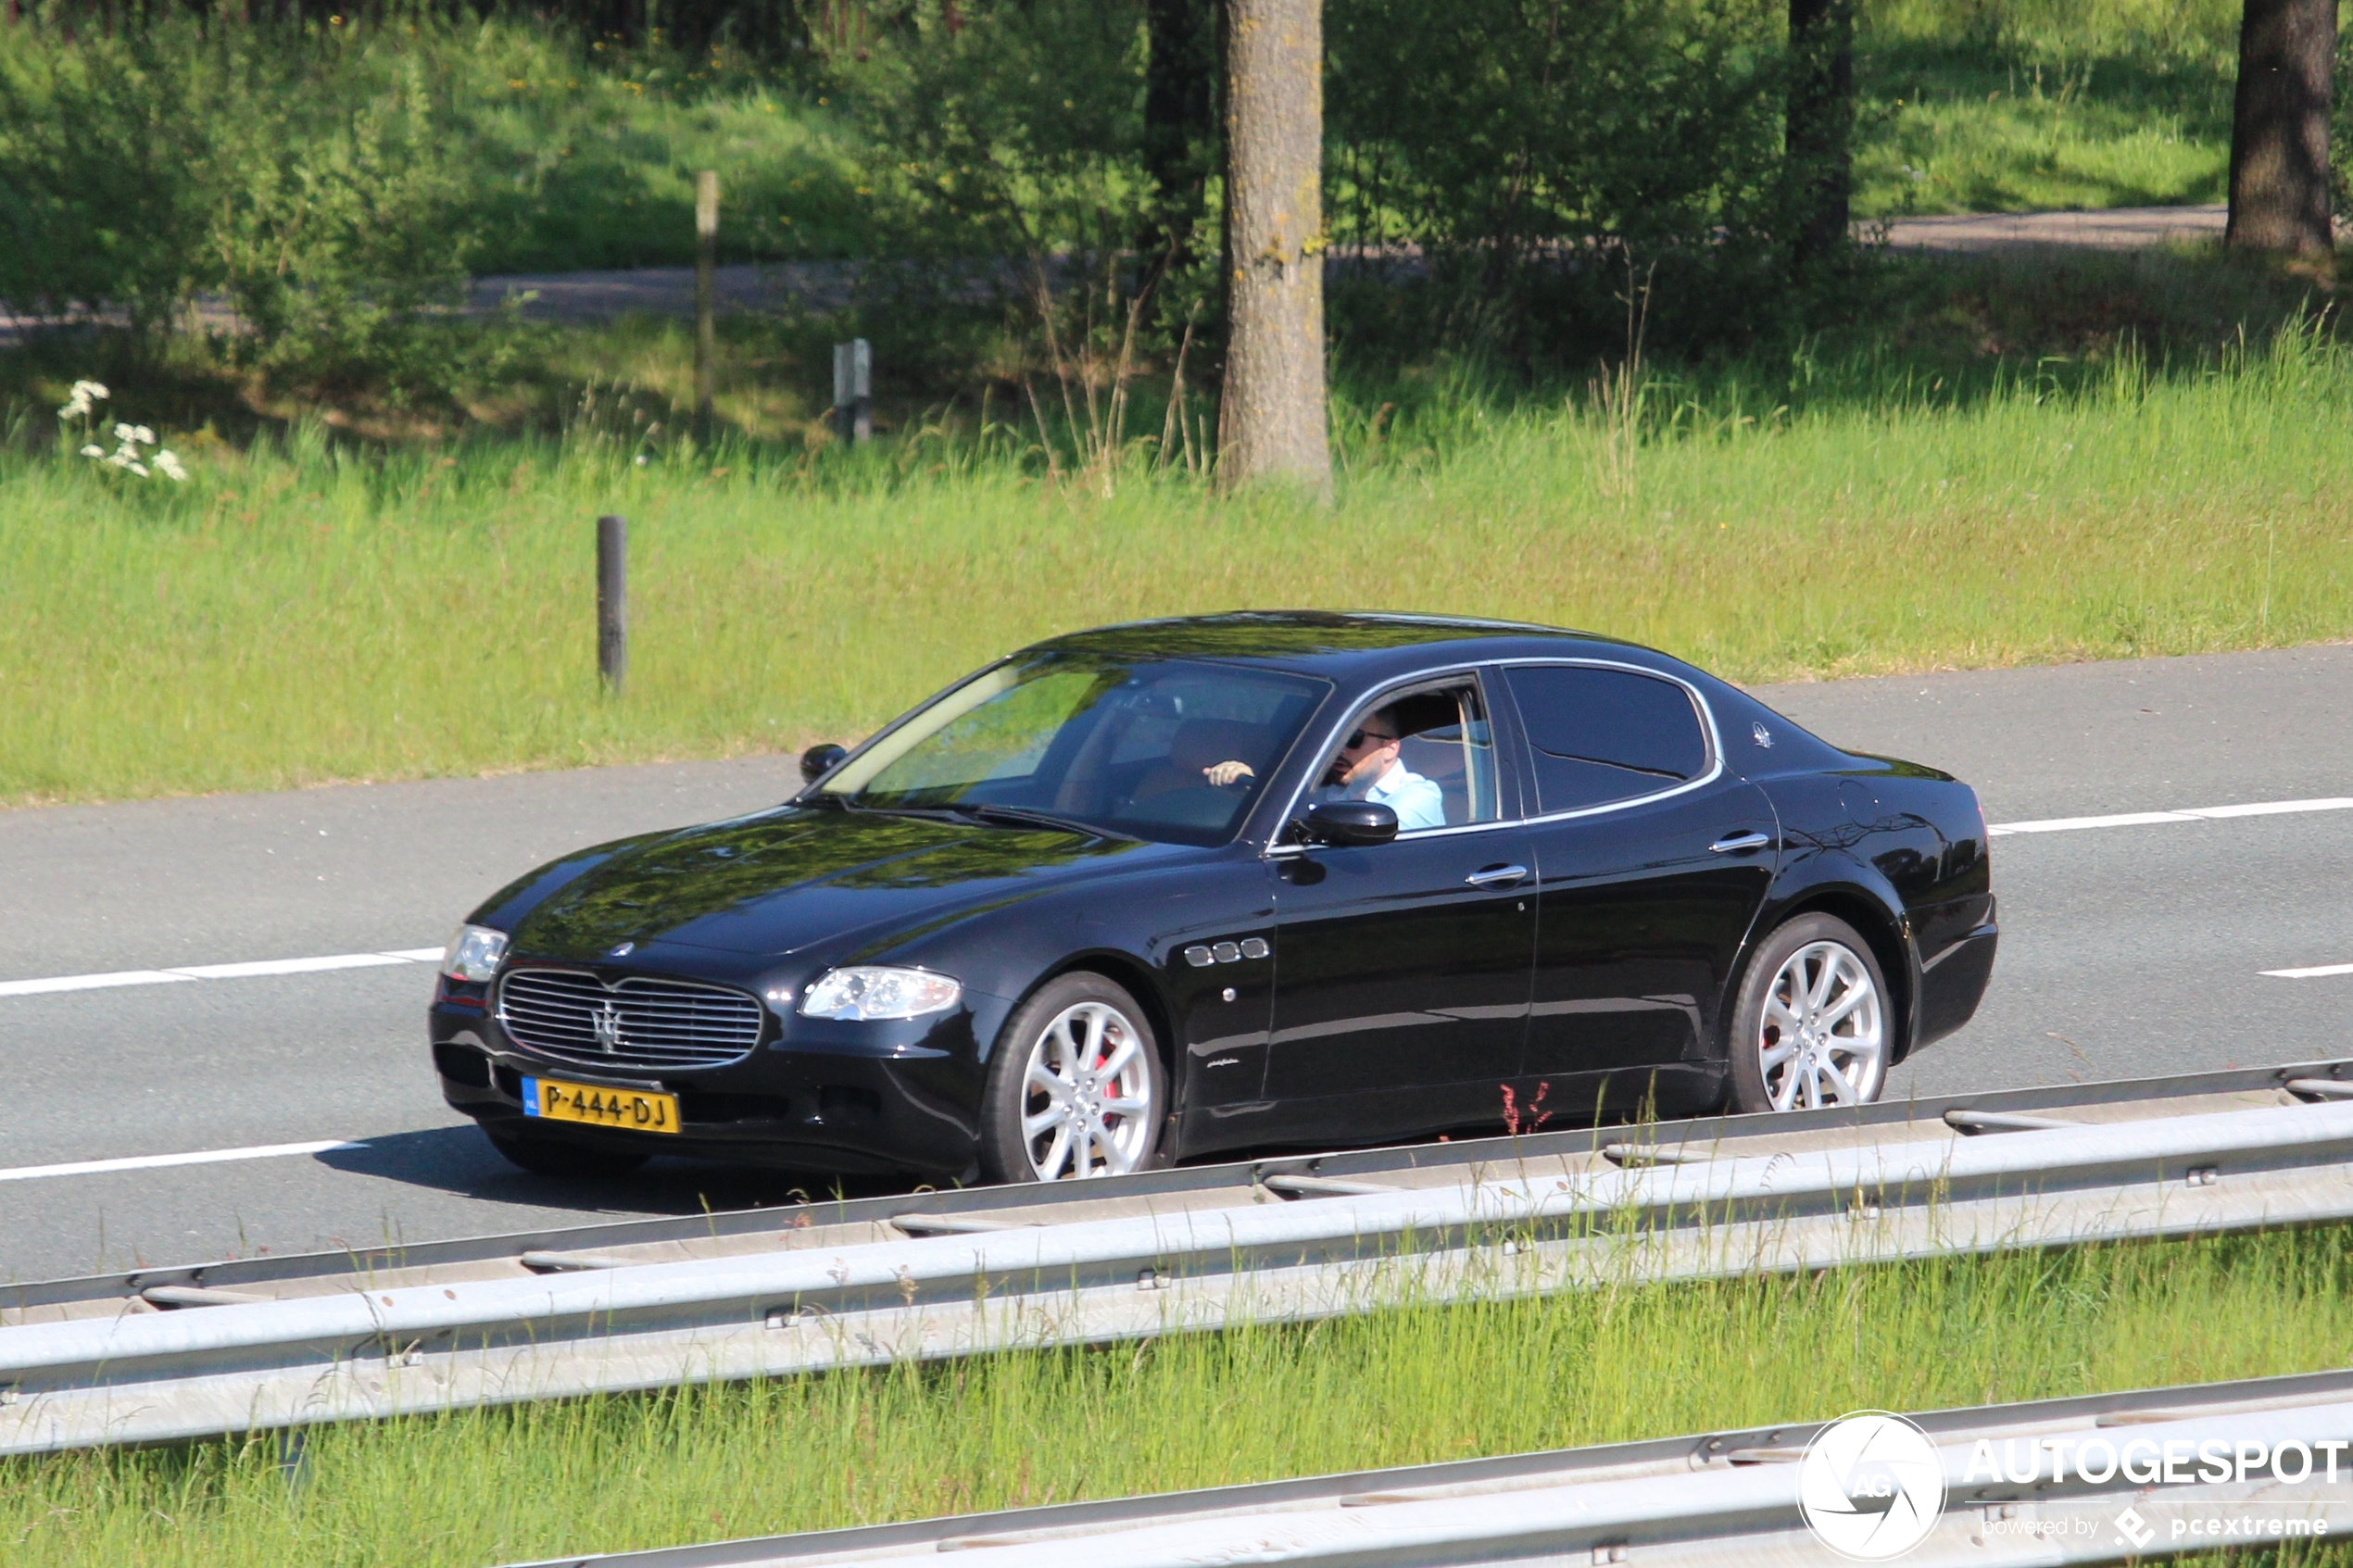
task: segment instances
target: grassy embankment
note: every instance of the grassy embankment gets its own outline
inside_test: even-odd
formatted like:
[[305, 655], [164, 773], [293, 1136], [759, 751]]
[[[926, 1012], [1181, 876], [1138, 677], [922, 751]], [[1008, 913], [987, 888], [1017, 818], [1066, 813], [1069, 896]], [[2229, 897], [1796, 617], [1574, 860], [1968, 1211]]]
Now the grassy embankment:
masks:
[[1986, 5], [1955, 5], [1937, 0], [1882, 0], [1866, 9], [1857, 42], [1858, 133], [1856, 154], [1856, 210], [1858, 217], [2208, 203], [2223, 201], [2239, 14], [2227, 0], [2001, 0]]
[[1093, 1350], [999, 1354], [969, 1361], [319, 1430], [291, 1474], [274, 1439], [0, 1462], [0, 1552], [14, 1568], [207, 1568], [224, 1563], [305, 1563], [316, 1568], [477, 1568], [496, 1562], [1831, 1417], [1859, 1406], [1914, 1410], [2311, 1370], [2340, 1364], [2353, 1324], [2353, 1232], [2330, 1229], [2252, 1238], [1930, 1262], [1692, 1286], [1621, 1287], [1541, 1300], [1396, 1311], [1301, 1328], [1250, 1329]]
[[[1027, 421], [996, 424], [985, 440], [910, 433], [857, 457], [746, 440], [711, 452], [641, 441], [629, 420], [581, 421], [560, 445], [497, 442], [359, 456], [313, 441], [193, 448], [187, 485], [127, 484], [96, 464], [13, 445], [0, 461], [0, 801], [86, 799], [757, 751], [856, 734], [983, 659], [1053, 631], [1128, 618], [1250, 606], [1376, 607], [1525, 618], [1634, 638], [1750, 680], [2291, 645], [2353, 635], [2353, 356], [2318, 333], [2287, 333], [2275, 347], [2158, 373], [2112, 344], [2107, 363], [1933, 375], [1893, 358], [1719, 371], [1655, 383], [1639, 442], [1577, 405], [1510, 401], [1454, 383], [1400, 383], [1403, 409], [1343, 409], [1344, 476], [1327, 512], [1270, 494], [1222, 498], [1182, 471], [1150, 473], [1143, 445], [1110, 472], [1045, 477]], [[593, 680], [592, 517], [619, 510], [633, 522], [633, 684], [624, 700], [604, 699]]]

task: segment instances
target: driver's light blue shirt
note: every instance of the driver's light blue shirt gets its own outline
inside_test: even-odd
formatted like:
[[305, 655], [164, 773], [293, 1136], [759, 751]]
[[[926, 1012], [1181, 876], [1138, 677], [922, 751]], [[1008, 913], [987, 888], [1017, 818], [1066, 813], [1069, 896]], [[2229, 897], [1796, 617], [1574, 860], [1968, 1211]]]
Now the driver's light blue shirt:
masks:
[[1317, 801], [1360, 799], [1390, 807], [1397, 816], [1400, 833], [1445, 825], [1442, 792], [1437, 784], [1406, 769], [1401, 762], [1394, 765], [1368, 785], [1328, 786], [1316, 790], [1312, 798]]

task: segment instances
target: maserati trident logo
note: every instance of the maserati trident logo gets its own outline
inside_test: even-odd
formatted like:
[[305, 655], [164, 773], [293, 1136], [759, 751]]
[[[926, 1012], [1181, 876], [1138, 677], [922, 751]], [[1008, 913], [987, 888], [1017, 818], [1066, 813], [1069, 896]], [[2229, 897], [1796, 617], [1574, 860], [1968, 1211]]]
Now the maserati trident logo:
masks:
[[623, 941], [609, 950], [608, 958], [623, 958], [634, 951], [635, 945], [633, 941]]
[[614, 1054], [623, 1043], [621, 1023], [621, 1015], [616, 1002], [607, 1000], [600, 1004], [591, 1014], [591, 1022], [598, 1047], [608, 1055]]

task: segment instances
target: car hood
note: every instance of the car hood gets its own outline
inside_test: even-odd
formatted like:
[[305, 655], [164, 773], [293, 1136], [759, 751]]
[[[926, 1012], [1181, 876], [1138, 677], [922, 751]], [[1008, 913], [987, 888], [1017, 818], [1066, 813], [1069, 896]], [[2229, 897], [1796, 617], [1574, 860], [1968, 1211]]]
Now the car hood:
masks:
[[585, 961], [603, 957], [618, 943], [661, 941], [741, 953], [779, 955], [883, 924], [926, 925], [973, 908], [1017, 900], [1102, 868], [1106, 861], [1139, 852], [1166, 854], [1169, 847], [1057, 831], [1017, 829], [812, 808], [789, 808], [629, 843], [553, 890], [518, 922], [512, 934], [518, 952]]

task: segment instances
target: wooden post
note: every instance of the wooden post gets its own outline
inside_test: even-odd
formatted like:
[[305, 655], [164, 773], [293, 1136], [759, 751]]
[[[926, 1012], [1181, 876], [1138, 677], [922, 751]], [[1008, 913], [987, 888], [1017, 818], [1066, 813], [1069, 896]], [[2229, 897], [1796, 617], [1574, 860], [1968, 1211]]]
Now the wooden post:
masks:
[[627, 666], [626, 567], [626, 521], [621, 515], [607, 515], [598, 518], [598, 656], [600, 679], [606, 689], [617, 696], [624, 686]]
[[715, 274], [719, 194], [716, 171], [704, 169], [696, 175], [696, 222], [697, 252], [695, 283], [697, 328], [695, 371], [696, 416], [707, 426], [711, 418], [714, 391], [715, 333]]
[[871, 437], [871, 393], [872, 363], [869, 341], [862, 338], [835, 345], [834, 371], [834, 412], [837, 436], [846, 445], [864, 442]]

